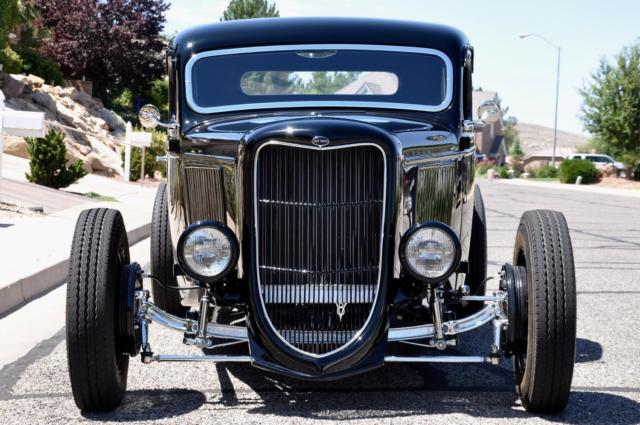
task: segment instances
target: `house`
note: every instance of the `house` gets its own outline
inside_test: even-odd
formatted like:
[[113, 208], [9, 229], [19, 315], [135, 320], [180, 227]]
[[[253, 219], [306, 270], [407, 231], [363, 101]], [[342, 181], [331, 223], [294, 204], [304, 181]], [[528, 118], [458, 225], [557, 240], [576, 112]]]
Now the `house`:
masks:
[[[523, 161], [525, 169], [535, 169], [552, 164], [553, 149], [549, 148], [530, 153], [523, 157]], [[556, 166], [569, 155], [575, 152], [574, 148], [557, 147], [555, 155]]]
[[[475, 142], [479, 153], [486, 155], [488, 159], [492, 160], [501, 165], [505, 163], [508, 154], [508, 150], [503, 133], [503, 121], [501, 119], [492, 124], [481, 126], [476, 126], [475, 133]], [[488, 100], [493, 100], [499, 103], [499, 98], [496, 92], [479, 90], [472, 93], [472, 99], [474, 119], [478, 119], [477, 113], [478, 107], [484, 102]]]

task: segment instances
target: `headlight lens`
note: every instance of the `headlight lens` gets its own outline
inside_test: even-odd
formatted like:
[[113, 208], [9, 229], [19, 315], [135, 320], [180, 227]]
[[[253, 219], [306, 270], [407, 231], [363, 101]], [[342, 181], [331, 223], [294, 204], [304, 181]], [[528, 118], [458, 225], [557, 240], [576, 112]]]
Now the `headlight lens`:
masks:
[[213, 222], [198, 222], [186, 229], [178, 244], [178, 255], [180, 264], [188, 275], [197, 279], [205, 281], [213, 281], [220, 277], [232, 267], [237, 260], [237, 243], [234, 236], [228, 228], [221, 223]]
[[408, 231], [401, 247], [401, 255], [405, 268], [414, 278], [428, 282], [434, 282], [445, 279], [453, 273], [459, 262], [460, 256], [460, 243], [454, 232], [447, 225], [433, 222], [420, 225]]

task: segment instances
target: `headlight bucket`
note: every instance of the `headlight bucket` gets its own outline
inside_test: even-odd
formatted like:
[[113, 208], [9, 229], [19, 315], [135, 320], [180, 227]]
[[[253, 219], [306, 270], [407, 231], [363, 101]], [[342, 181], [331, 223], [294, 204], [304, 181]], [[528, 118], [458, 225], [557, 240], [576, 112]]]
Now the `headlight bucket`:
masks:
[[413, 278], [423, 283], [432, 284], [444, 281], [458, 269], [461, 255], [461, 245], [458, 237], [451, 227], [441, 222], [433, 221], [428, 221], [416, 225], [407, 230], [400, 241], [399, 256], [404, 270]]
[[200, 282], [211, 283], [215, 282], [227, 275], [236, 265], [239, 254], [239, 247], [237, 239], [233, 232], [223, 223], [211, 220], [203, 220], [194, 223], [187, 227], [179, 238], [177, 246], [177, 256], [178, 262], [186, 275]]

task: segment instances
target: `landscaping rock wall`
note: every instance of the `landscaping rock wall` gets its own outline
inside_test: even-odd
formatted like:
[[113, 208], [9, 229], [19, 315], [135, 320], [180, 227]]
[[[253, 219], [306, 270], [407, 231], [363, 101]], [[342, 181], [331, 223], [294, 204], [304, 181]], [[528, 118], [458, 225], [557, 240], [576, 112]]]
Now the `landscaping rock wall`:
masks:
[[[87, 171], [109, 175], [122, 174], [120, 151], [126, 130], [125, 122], [114, 112], [104, 107], [101, 101], [74, 87], [63, 88], [45, 84], [43, 79], [33, 75], [11, 75], [0, 72], [0, 86], [5, 96], [5, 107], [12, 110], [33, 111], [40, 111], [45, 113], [47, 128], [54, 128], [64, 133], [67, 150], [67, 158], [69, 162], [82, 161]], [[23, 138], [6, 136], [4, 152], [29, 159], [26, 143]]]

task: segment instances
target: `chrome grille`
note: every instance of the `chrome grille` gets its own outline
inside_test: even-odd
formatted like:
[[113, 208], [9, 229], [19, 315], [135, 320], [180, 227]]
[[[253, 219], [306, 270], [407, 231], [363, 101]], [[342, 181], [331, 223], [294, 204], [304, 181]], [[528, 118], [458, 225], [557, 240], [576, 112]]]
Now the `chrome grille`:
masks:
[[215, 220], [226, 223], [224, 197], [223, 173], [221, 167], [186, 166], [184, 169], [184, 176], [185, 200], [187, 215], [187, 220], [189, 224], [193, 223], [200, 220]]
[[430, 166], [423, 166], [418, 169], [416, 203], [416, 223], [432, 220], [439, 221], [450, 225], [454, 206], [454, 198], [451, 194], [455, 193], [456, 174], [456, 170], [453, 164], [445, 164], [440, 163]]
[[333, 149], [313, 149], [294, 145], [271, 142], [260, 147], [255, 168], [255, 204], [257, 221], [256, 232], [258, 274], [263, 305], [273, 328], [283, 340], [296, 349], [312, 355], [323, 355], [339, 349], [350, 342], [366, 324], [379, 288], [380, 256], [385, 196], [385, 160], [383, 152], [376, 146], [365, 144]]

